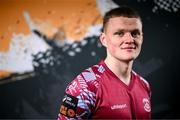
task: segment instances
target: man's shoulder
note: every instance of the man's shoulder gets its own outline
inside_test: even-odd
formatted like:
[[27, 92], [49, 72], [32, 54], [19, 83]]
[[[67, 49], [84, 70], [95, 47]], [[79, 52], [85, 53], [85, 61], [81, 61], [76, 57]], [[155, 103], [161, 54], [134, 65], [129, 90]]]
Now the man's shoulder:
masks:
[[99, 86], [99, 81], [101, 80], [104, 70], [105, 70], [103, 66], [99, 63], [97, 64], [92, 66], [88, 68], [83, 71], [78, 75], [77, 76], [68, 86], [66, 89], [66, 93], [67, 92], [71, 94], [76, 96], [83, 92], [83, 91], [87, 91], [95, 93]]
[[95, 80], [99, 80], [97, 79], [101, 78], [101, 75], [102, 77], [104, 70], [105, 72], [105, 69], [102, 64], [99, 63], [99, 64], [94, 65], [86, 69], [82, 72], [81, 73], [80, 75], [83, 77], [86, 82], [90, 82]]
[[103, 74], [105, 70], [102, 64], [98, 63], [98, 64], [92, 66], [86, 69], [77, 76], [76, 79], [81, 80], [79, 81], [84, 81], [88, 86], [89, 87], [95, 87], [97, 88], [99, 84], [99, 82], [102, 78]]
[[148, 82], [145, 78], [141, 76], [137, 73], [134, 71], [132, 71], [136, 78], [138, 78], [139, 82], [145, 87], [148, 89], [150, 89], [150, 86]]

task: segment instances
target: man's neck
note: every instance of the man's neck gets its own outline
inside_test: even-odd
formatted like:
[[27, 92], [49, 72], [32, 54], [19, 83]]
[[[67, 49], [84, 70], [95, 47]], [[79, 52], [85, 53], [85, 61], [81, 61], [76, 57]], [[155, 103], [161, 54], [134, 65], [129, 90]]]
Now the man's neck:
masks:
[[121, 61], [114, 59], [110, 59], [106, 58], [104, 62], [105, 62], [108, 67], [119, 79], [127, 85], [129, 85], [131, 77], [131, 74], [133, 61]]

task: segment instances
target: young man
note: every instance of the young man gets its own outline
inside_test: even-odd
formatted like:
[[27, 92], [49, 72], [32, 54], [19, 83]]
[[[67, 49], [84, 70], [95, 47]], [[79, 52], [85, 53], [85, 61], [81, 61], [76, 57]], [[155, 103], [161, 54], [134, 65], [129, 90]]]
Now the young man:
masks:
[[99, 63], [85, 70], [72, 81], [67, 87], [63, 101], [60, 107], [60, 114], [58, 115], [58, 119], [109, 119], [151, 119], [150, 89], [149, 84], [140, 76], [132, 70], [133, 61], [136, 59], [140, 52], [143, 40], [142, 23], [141, 19], [139, 15], [136, 11], [131, 8], [127, 7], [120, 7], [111, 10], [105, 14], [103, 24], [103, 31], [100, 38], [102, 45], [106, 47], [107, 57]]

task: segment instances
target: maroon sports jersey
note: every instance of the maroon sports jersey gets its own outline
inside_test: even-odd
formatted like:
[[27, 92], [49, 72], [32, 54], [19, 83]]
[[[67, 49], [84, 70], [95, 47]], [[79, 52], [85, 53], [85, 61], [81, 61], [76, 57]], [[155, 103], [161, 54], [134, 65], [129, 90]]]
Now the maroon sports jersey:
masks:
[[94, 119], [150, 119], [151, 117], [150, 89], [149, 84], [141, 77], [133, 71], [131, 73], [131, 78], [130, 83], [131, 84], [127, 85], [120, 80], [106, 65], [103, 60], [100, 63], [89, 68], [85, 70], [72, 81], [68, 86], [65, 92], [65, 96], [61, 105], [60, 109], [60, 113], [57, 118], [62, 120], [71, 118], [72, 119], [89, 119], [87, 118]]

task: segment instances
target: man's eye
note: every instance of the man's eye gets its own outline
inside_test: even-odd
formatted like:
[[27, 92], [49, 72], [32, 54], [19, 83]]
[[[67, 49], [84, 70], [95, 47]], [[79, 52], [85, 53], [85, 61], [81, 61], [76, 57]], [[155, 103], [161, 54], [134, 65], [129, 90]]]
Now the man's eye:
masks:
[[115, 32], [115, 35], [122, 36], [124, 35], [124, 32]]
[[139, 31], [134, 31], [132, 32], [131, 33], [132, 37], [136, 38], [139, 37], [140, 33]]

